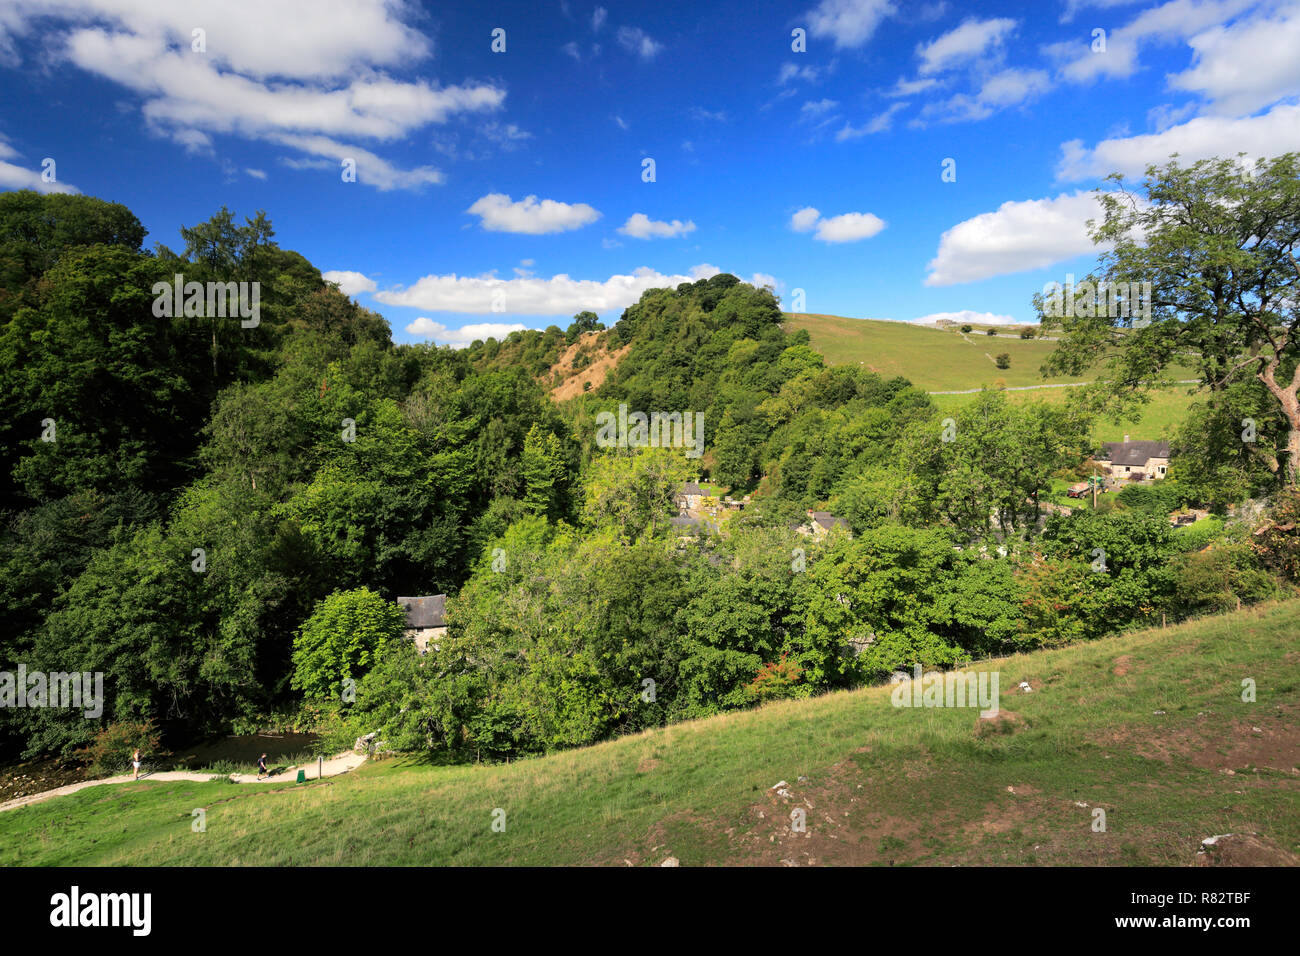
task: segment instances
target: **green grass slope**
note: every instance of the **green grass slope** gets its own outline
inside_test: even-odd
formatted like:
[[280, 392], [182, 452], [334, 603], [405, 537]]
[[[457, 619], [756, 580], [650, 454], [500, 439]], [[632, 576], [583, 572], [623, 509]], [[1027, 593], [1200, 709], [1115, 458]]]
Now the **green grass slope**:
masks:
[[[1190, 864], [1206, 835], [1256, 833], [1254, 862], [1297, 862], [1300, 843], [1300, 648], [1300, 600], [979, 666], [1000, 673], [1003, 718], [980, 724], [975, 709], [893, 709], [888, 688], [866, 688], [673, 726], [589, 748], [502, 766], [430, 766], [416, 760], [382, 760], [341, 778], [269, 788], [220, 783], [144, 783], [102, 787], [0, 814], [0, 865], [338, 865], [657, 864], [672, 855], [684, 865], [987, 864]], [[790, 812], [805, 809], [806, 835], [791, 831]], [[205, 832], [191, 831], [192, 809], [208, 812]], [[1256, 682], [1257, 702], [1242, 701], [1244, 678]], [[1094, 808], [1106, 810], [1106, 830], [1093, 832]], [[787, 800], [769, 789], [783, 778], [791, 784]], [[504, 832], [491, 829], [496, 809], [504, 810]], [[1016, 691], [1022, 679], [1035, 691]]]
[[[869, 688], [678, 725], [584, 749], [507, 765], [438, 767], [407, 759], [383, 760], [337, 779], [271, 788], [215, 783], [146, 783], [106, 786], [0, 814], [0, 865], [658, 864], [671, 855], [685, 865], [790, 864], [1191, 864], [1205, 836], [1252, 833], [1253, 863], [1295, 863], [1300, 845], [1300, 600], [1239, 613], [981, 665], [1000, 674], [1003, 717], [981, 724], [973, 709], [911, 709], [891, 707], [889, 688]], [[790, 813], [800, 807], [806, 814], [806, 832], [792, 832]], [[1242, 702], [1242, 680], [1255, 681], [1257, 702]], [[206, 809], [206, 832], [192, 832], [195, 808]], [[1095, 807], [1106, 813], [1105, 832], [1093, 832]], [[785, 799], [768, 789], [782, 779], [791, 785]], [[503, 833], [491, 829], [497, 809], [505, 811]]]
[[[823, 355], [829, 364], [861, 364], [889, 377], [899, 374], [928, 391], [975, 389], [993, 385], [999, 378], [1008, 386], [1028, 386], [1086, 380], [1092, 377], [1043, 378], [1038, 370], [1057, 344], [1051, 341], [987, 335], [980, 326], [967, 335], [954, 328], [943, 330], [900, 322], [811, 314], [786, 314], [785, 328], [789, 331], [807, 329], [812, 347]], [[998, 370], [993, 361], [1002, 352], [1010, 355], [1010, 368]]]
[[[987, 336], [982, 326], [965, 335], [955, 328], [942, 330], [899, 322], [847, 318], [827, 315], [786, 313], [786, 330], [807, 329], [811, 346], [831, 364], [859, 364], [887, 376], [901, 375], [927, 391], [940, 392], [996, 387], [1000, 383], [1008, 388], [1049, 385], [1093, 380], [1093, 373], [1077, 377], [1045, 378], [1038, 371], [1056, 345], [1055, 341]], [[1131, 419], [1098, 420], [1092, 437], [1095, 442], [1122, 440], [1124, 435], [1146, 439], [1171, 438], [1194, 399], [1187, 384], [1154, 390], [1150, 402]], [[1070, 388], [1036, 388], [1032, 390], [1006, 392], [1011, 401], [1069, 402], [1077, 390]], [[955, 410], [972, 400], [969, 394], [931, 396], [941, 410]], [[997, 370], [993, 359], [1002, 352], [1010, 355], [1010, 368]], [[1175, 378], [1191, 378], [1191, 372], [1174, 368]]]

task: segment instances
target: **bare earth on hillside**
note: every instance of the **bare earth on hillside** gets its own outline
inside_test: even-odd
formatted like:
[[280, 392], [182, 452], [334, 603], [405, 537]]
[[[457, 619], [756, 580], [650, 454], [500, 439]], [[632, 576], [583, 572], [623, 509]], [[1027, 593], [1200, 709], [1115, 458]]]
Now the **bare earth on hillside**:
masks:
[[567, 348], [550, 371], [554, 379], [559, 379], [561, 383], [551, 389], [550, 395], [557, 403], [583, 394], [584, 384], [590, 382], [591, 390], [599, 388], [609, 373], [630, 350], [630, 344], [612, 352], [603, 347], [593, 352], [591, 363], [577, 372], [573, 372], [573, 363], [581, 346], [589, 346], [604, 333], [598, 332], [589, 332], [583, 334], [575, 343]]

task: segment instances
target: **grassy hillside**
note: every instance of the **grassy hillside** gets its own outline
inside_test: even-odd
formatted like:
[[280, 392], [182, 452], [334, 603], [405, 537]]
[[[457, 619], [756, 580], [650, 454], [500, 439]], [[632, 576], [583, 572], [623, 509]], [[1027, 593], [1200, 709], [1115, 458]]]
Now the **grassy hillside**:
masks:
[[[975, 327], [970, 334], [897, 322], [857, 319], [826, 315], [786, 313], [786, 330], [807, 329], [811, 345], [831, 364], [861, 364], [886, 375], [901, 375], [928, 391], [956, 391], [1004, 385], [1011, 388], [1093, 380], [1093, 375], [1045, 379], [1038, 370], [1056, 345], [1054, 341], [985, 335], [985, 327]], [[1099, 421], [1092, 436], [1095, 442], [1122, 440], [1125, 433], [1134, 438], [1168, 438], [1184, 417], [1193, 399], [1185, 385], [1159, 390], [1136, 419]], [[1070, 401], [1074, 388], [1042, 388], [1029, 391], [1008, 391], [1012, 401]], [[957, 409], [972, 399], [970, 395], [933, 395], [940, 409]], [[997, 370], [992, 359], [1002, 352], [1010, 354], [1010, 368]], [[1189, 378], [1191, 373], [1175, 369], [1178, 378]]]
[[[1038, 369], [1055, 347], [1055, 342], [1006, 336], [987, 336], [981, 327], [966, 335], [955, 329], [944, 330], [898, 322], [809, 314], [787, 314], [785, 326], [788, 331], [807, 329], [812, 347], [823, 354], [830, 364], [864, 364], [887, 376], [902, 375], [924, 389], [933, 391], [981, 388], [1001, 380], [1008, 386], [1036, 385], [1085, 380], [1073, 377], [1043, 379]], [[1007, 370], [997, 370], [993, 359], [1002, 352], [1010, 354], [1011, 364]]]
[[[1139, 410], [1135, 419], [1096, 419], [1091, 436], [1094, 443], [1123, 440], [1124, 436], [1147, 439], [1171, 438], [1175, 430], [1182, 422], [1194, 397], [1188, 394], [1188, 386], [1182, 385], [1152, 391], [1150, 403]], [[1077, 397], [1077, 390], [1061, 388], [1005, 393], [1010, 401], [1065, 402]], [[954, 411], [972, 400], [969, 394], [932, 395], [931, 399], [942, 411]]]
[[[972, 709], [903, 709], [891, 707], [888, 687], [841, 693], [671, 727], [590, 748], [504, 766], [436, 767], [409, 760], [385, 760], [333, 781], [269, 788], [223, 784], [137, 784], [91, 788], [75, 795], [0, 814], [0, 865], [283, 864], [657, 864], [672, 855], [685, 864], [1190, 864], [1205, 836], [1253, 832], [1251, 862], [1295, 864], [1300, 856], [1300, 600], [1245, 612], [981, 665], [1000, 672], [1003, 717], [980, 724]], [[790, 832], [790, 812], [799, 806], [807, 813], [807, 835]], [[191, 833], [191, 810], [207, 809], [207, 832]], [[1243, 703], [1241, 681], [1254, 679], [1259, 701]], [[506, 831], [491, 831], [493, 809], [506, 810]], [[1093, 808], [1106, 810], [1106, 832], [1093, 832]], [[782, 779], [791, 785], [786, 799], [768, 789]]]

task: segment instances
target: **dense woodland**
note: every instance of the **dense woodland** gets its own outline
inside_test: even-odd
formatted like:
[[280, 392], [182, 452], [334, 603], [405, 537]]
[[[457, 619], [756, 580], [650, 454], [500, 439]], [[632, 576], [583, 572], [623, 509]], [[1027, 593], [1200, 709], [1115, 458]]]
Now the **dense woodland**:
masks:
[[[172, 742], [240, 728], [302, 725], [337, 743], [376, 730], [387, 746], [454, 759], [499, 759], [575, 746], [651, 725], [883, 679], [899, 667], [940, 666], [1112, 634], [1122, 629], [1293, 593], [1297, 576], [1297, 500], [1286, 469], [1235, 440], [1242, 407], [1255, 407], [1266, 439], [1273, 420], [1259, 381], [1225, 383], [1198, 406], [1177, 440], [1172, 477], [1063, 517], [1043, 507], [1050, 482], [1089, 474], [1091, 411], [1079, 404], [1012, 403], [997, 391], [981, 393], [946, 425], [927, 395], [903, 379], [825, 364], [803, 333], [785, 333], [778, 299], [727, 274], [645, 294], [608, 330], [586, 312], [570, 324], [453, 349], [393, 344], [386, 320], [349, 300], [298, 253], [280, 248], [264, 213], [240, 223], [228, 210], [181, 232], [182, 248], [144, 248], [145, 229], [126, 207], [81, 195], [0, 194], [0, 609], [0, 670], [103, 671], [108, 702], [100, 721], [52, 708], [0, 711], [0, 742], [8, 753], [75, 755], [106, 733], [126, 739], [152, 723]], [[594, 443], [596, 414], [624, 403], [637, 410], [703, 412], [707, 451], [696, 461], [673, 449], [602, 449]], [[260, 282], [261, 321], [154, 315], [152, 287], [179, 272], [187, 279]], [[685, 537], [669, 523], [678, 486], [702, 478], [753, 498], [717, 532]], [[631, 346], [604, 384], [562, 404], [550, 400], [546, 379], [564, 349], [581, 341], [585, 354]], [[449, 593], [450, 634], [426, 657], [405, 640], [397, 595]], [[853, 532], [815, 540], [792, 529], [815, 506], [844, 517]], [[1176, 530], [1167, 513], [1185, 504], [1210, 506], [1217, 516]], [[345, 678], [357, 680], [355, 699], [340, 699]]]

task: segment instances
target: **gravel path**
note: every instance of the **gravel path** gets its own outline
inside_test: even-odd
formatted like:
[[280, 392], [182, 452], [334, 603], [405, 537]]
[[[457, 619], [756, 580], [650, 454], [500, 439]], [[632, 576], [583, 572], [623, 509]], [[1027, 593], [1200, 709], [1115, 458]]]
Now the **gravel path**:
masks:
[[[130, 773], [117, 776], [81, 782], [22, 797], [0, 804], [0, 812], [25, 806], [72, 793], [91, 787], [135, 782]], [[317, 763], [303, 765], [294, 765], [272, 777], [259, 780], [255, 774], [232, 774], [228, 775], [233, 782], [241, 784], [257, 784], [294, 782], [298, 768], [305, 770], [308, 780], [317, 779]], [[223, 775], [219, 774], [188, 771], [162, 771], [142, 774], [138, 782], [158, 782], [187, 781], [206, 782]], [[338, 775], [355, 769], [368, 759], [363, 755], [347, 752], [324, 761], [320, 773], [326, 777]]]

